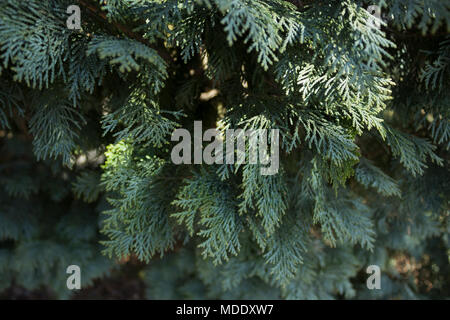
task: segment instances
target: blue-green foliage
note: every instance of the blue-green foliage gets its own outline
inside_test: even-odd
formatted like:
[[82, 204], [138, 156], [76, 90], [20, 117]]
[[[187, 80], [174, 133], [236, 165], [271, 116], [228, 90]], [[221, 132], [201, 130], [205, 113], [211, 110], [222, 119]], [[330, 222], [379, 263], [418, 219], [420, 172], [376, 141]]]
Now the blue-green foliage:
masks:
[[[70, 265], [79, 265], [82, 269], [82, 286], [92, 285], [92, 280], [105, 275], [113, 266], [111, 261], [99, 254], [101, 248], [98, 242], [99, 216], [99, 208], [73, 199], [70, 184], [73, 173], [54, 162], [38, 163], [32, 155], [32, 147], [18, 138], [5, 139], [1, 149], [3, 154], [13, 155], [10, 162], [2, 162], [0, 169], [1, 184], [0, 209], [0, 288], [5, 289], [14, 282], [30, 290], [45, 286], [51, 288], [56, 296], [62, 298], [69, 297], [72, 293], [66, 286], [66, 268]], [[94, 195], [90, 193], [89, 200], [94, 200]]]
[[[392, 1], [176, 0], [82, 0], [82, 30], [70, 30], [65, 27], [67, 0], [3, 1], [0, 5], [0, 145], [8, 149], [0, 158], [0, 276], [0, 284], [7, 287], [12, 281], [31, 288], [45, 283], [63, 295], [65, 282], [51, 275], [65, 271], [64, 264], [81, 264], [90, 273], [86, 281], [103, 274], [112, 264], [99, 255], [99, 240], [104, 254], [113, 259], [134, 256], [150, 265], [144, 269], [148, 298], [284, 298], [288, 299], [371, 298], [424, 298], [420, 277], [407, 279], [392, 263], [400, 258], [430, 266], [433, 289], [429, 296], [449, 295], [448, 253], [450, 249], [448, 204], [449, 184], [449, 61], [450, 4], [446, 1]], [[180, 126], [192, 131], [193, 120], [202, 120], [205, 129], [280, 129], [280, 167], [277, 175], [261, 176], [259, 164], [173, 165], [170, 156], [172, 131]], [[383, 271], [382, 291], [374, 293], [365, 288], [365, 268], [378, 263]], [[383, 12], [381, 29], [370, 26], [367, 5], [379, 4]]]

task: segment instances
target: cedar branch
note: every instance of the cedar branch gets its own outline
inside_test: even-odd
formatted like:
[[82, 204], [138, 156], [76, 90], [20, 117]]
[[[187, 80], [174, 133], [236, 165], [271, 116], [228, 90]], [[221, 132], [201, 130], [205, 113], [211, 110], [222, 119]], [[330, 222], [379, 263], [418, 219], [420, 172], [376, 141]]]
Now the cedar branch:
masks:
[[[156, 47], [150, 43], [147, 39], [143, 38], [141, 35], [134, 32], [129, 28], [120, 23], [116, 22], [112, 22], [112, 25], [118, 30], [124, 34], [128, 37], [137, 41], [157, 51], [160, 56], [168, 63], [172, 60], [170, 55], [164, 48]], [[99, 18], [104, 22], [111, 23], [108, 18], [105, 12], [104, 12], [96, 5], [95, 5], [88, 0], [78, 0], [80, 4], [84, 6], [89, 12]]]

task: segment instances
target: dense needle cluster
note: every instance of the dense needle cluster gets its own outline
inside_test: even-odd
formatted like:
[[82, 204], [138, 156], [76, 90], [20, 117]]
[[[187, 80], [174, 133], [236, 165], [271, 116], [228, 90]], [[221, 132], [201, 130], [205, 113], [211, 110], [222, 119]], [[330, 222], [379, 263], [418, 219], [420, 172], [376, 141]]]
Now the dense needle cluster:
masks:
[[[46, 285], [62, 298], [70, 294], [65, 285], [65, 268], [71, 264], [81, 265], [84, 287], [132, 256], [149, 265], [144, 270], [148, 298], [286, 298], [290, 299], [448, 297], [450, 293], [449, 183], [450, 111], [450, 2], [441, 0], [337, 1], [231, 0], [1, 0], [0, 9], [0, 289], [14, 283], [31, 289]], [[205, 128], [280, 129], [280, 168], [277, 175], [263, 176], [259, 164], [176, 165], [171, 162], [171, 133], [177, 128], [193, 129], [194, 121], [202, 121]], [[369, 291], [365, 285], [367, 265], [379, 265], [383, 271], [382, 290]], [[75, 4], [81, 7], [81, 30], [68, 30], [66, 7]], [[378, 5], [382, 11], [381, 29], [373, 26], [366, 8], [370, 5]]]

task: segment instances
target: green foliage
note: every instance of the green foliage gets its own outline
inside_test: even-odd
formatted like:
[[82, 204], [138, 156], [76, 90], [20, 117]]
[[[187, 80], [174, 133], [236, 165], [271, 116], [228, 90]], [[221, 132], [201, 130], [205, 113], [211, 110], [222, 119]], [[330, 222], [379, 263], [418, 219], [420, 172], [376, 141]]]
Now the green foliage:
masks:
[[101, 247], [98, 243], [99, 213], [95, 206], [85, 204], [72, 198], [68, 182], [71, 178], [72, 172], [54, 162], [38, 163], [32, 155], [32, 145], [15, 138], [5, 140], [1, 152], [13, 158], [7, 163], [2, 158], [0, 173], [1, 178], [0, 217], [0, 288], [5, 289], [14, 282], [30, 290], [45, 286], [51, 288], [56, 297], [65, 298], [71, 296], [71, 291], [66, 288], [66, 268], [73, 264], [78, 265], [83, 269], [82, 286], [91, 285], [93, 279], [106, 275], [113, 266], [111, 262], [100, 254]]
[[[143, 268], [148, 298], [235, 299], [426, 298], [449, 297], [449, 190], [450, 8], [448, 1], [385, 1], [183, 0], [81, 1], [82, 30], [69, 30], [66, 26], [68, 0], [4, 1], [0, 3], [0, 148], [0, 255], [0, 288], [15, 283], [32, 289], [46, 284], [58, 297], [69, 297], [65, 284], [65, 268], [72, 263], [82, 266], [84, 286], [106, 273], [121, 259], [133, 257], [149, 265]], [[277, 175], [261, 176], [259, 164], [173, 165], [171, 133], [179, 127], [193, 131], [193, 121], [202, 119], [204, 129], [278, 129], [280, 133], [280, 167]], [[382, 292], [367, 291], [365, 267], [377, 263], [383, 270]], [[378, 4], [384, 16], [381, 29], [370, 26], [367, 5]], [[424, 267], [425, 273], [403, 272], [396, 263], [402, 259]], [[425, 281], [434, 287], [426, 290]]]

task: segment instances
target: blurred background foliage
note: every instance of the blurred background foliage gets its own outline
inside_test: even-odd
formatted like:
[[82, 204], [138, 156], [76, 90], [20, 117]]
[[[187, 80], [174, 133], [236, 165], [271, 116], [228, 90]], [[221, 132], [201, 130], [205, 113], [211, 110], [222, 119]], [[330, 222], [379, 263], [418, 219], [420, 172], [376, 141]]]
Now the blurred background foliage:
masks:
[[[228, 0], [34, 0], [26, 1], [1, 0], [0, 9], [0, 299], [70, 298], [83, 299], [430, 299], [450, 298], [449, 148], [450, 46], [450, 2], [446, 0], [340, 1]], [[279, 128], [281, 135], [281, 167], [278, 176], [258, 176], [259, 168], [251, 165], [175, 166], [170, 163], [170, 135], [176, 127], [191, 129], [194, 120], [202, 120], [205, 128]], [[82, 290], [73, 293], [66, 288], [66, 266], [78, 264], [82, 271]], [[76, 3], [82, 8], [82, 30], [76, 31], [66, 28], [67, 6]], [[367, 290], [367, 265], [379, 265], [382, 270], [381, 290]], [[369, 27], [368, 5], [379, 5], [382, 15], [381, 29]]]

